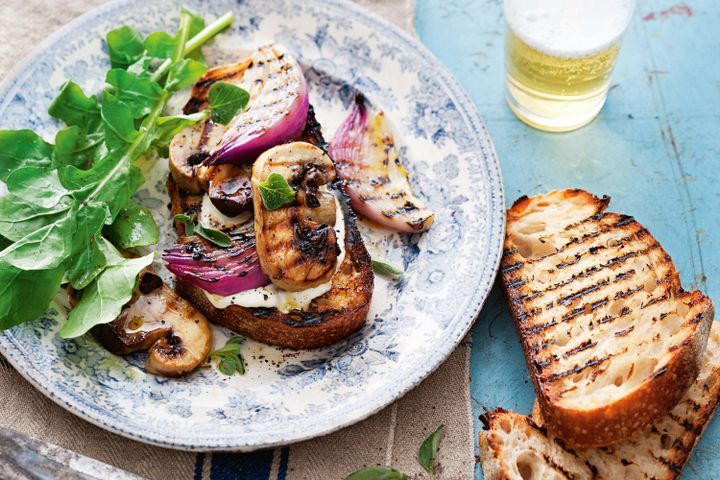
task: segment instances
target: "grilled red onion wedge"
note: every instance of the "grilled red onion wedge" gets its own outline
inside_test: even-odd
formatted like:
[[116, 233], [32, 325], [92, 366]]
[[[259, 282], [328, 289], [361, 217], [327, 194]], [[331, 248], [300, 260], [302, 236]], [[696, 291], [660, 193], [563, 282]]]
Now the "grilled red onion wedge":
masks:
[[[303, 142], [294, 142], [275, 147], [262, 154], [254, 164], [252, 176], [254, 215], [257, 252], [262, 269], [275, 285], [285, 290], [296, 291], [307, 289], [329, 281], [335, 272], [339, 250], [334, 229], [335, 219], [335, 197], [328, 192], [319, 191], [319, 187], [335, 179], [334, 165], [326, 153], [316, 146]], [[271, 173], [279, 173], [296, 192], [295, 201], [289, 205], [269, 211], [263, 203], [259, 185], [267, 179]]]
[[108, 324], [102, 324], [93, 328], [93, 333], [110, 352], [120, 355], [141, 351], [150, 351], [144, 367], [147, 372], [164, 376], [180, 376], [191, 372], [206, 360], [212, 344], [212, 335], [206, 318], [191, 305], [166, 286], [160, 278], [148, 270], [141, 272], [138, 289], [131, 300], [122, 310], [118, 318]]
[[338, 175], [343, 181], [343, 188], [350, 197], [352, 209], [362, 216], [382, 226], [395, 231], [414, 233], [428, 230], [433, 223], [435, 214], [419, 199], [413, 195], [407, 173], [401, 164], [397, 151], [392, 130], [382, 110], [375, 114], [369, 111], [362, 96], [358, 94], [353, 110], [336, 132], [330, 144], [329, 153], [336, 165]]
[[298, 138], [304, 130], [309, 104], [306, 82], [301, 68], [293, 56], [280, 45], [272, 44], [260, 48], [254, 52], [244, 73], [242, 85], [250, 94], [250, 99], [246, 109], [238, 114], [229, 124], [220, 144], [212, 153], [206, 163], [210, 165], [215, 164], [252, 162], [263, 152], [272, 147]]
[[225, 296], [267, 285], [271, 282], [261, 269], [255, 247], [255, 238], [253, 232], [248, 229], [242, 229], [228, 232], [233, 241], [233, 246], [229, 248], [219, 248], [197, 236], [182, 237], [180, 243], [165, 251], [163, 257], [167, 264], [167, 269], [188, 283], [199, 287], [210, 293]]

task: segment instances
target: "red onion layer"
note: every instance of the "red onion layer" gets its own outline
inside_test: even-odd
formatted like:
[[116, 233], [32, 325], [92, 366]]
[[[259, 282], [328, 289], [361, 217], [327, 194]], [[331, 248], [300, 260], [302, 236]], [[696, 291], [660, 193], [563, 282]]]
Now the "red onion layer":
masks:
[[194, 237], [187, 237], [188, 241], [177, 244], [163, 253], [162, 257], [165, 261], [169, 270], [184, 281], [217, 295], [226, 296], [267, 285], [271, 282], [262, 271], [259, 264], [253, 236], [240, 233], [229, 233], [233, 241], [233, 246], [225, 249], [217, 247], [201, 239]]
[[298, 138], [304, 129], [308, 112], [309, 102], [306, 82], [301, 68], [296, 59], [281, 46], [271, 44], [255, 51], [252, 56], [250, 65], [246, 70], [242, 82], [249, 89], [250, 99], [247, 109], [240, 113], [232, 120], [219, 145], [207, 160], [205, 164], [240, 163], [253, 162], [261, 153], [275, 146]]

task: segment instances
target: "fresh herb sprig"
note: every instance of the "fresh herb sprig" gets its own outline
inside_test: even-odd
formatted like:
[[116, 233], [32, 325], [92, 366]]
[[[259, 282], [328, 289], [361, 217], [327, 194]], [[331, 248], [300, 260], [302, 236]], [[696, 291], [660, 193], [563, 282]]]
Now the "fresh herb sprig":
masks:
[[210, 227], [205, 226], [201, 223], [196, 223], [194, 217], [184, 214], [178, 214], [174, 216], [174, 220], [185, 225], [185, 234], [189, 236], [196, 234], [216, 245], [223, 248], [228, 248], [233, 245], [233, 241], [228, 235], [221, 231]]
[[372, 265], [374, 272], [380, 275], [391, 277], [396, 277], [401, 276], [405, 273], [402, 269], [391, 264], [383, 261], [372, 259]]
[[215, 82], [208, 91], [208, 101], [211, 108], [211, 113], [213, 121], [220, 124], [227, 125], [237, 112], [245, 108], [248, 103], [250, 97], [248, 92], [240, 87], [226, 82]]
[[272, 172], [265, 181], [259, 183], [258, 187], [263, 204], [267, 210], [275, 210], [291, 203], [295, 201], [295, 192], [282, 175], [276, 172]]
[[225, 346], [210, 353], [209, 358], [212, 359], [219, 359], [218, 368], [220, 372], [226, 375], [231, 376], [236, 373], [241, 375], [245, 374], [245, 367], [240, 345], [244, 342], [245, 338], [241, 336], [234, 336], [227, 340]]
[[438, 452], [440, 443], [445, 433], [445, 425], [441, 425], [425, 439], [421, 445], [418, 452], [418, 461], [423, 468], [429, 473], [430, 480], [434, 480], [434, 469], [436, 456]]
[[178, 32], [173, 36], [164, 32], [156, 32], [144, 38], [131, 27], [121, 27], [108, 33], [106, 41], [112, 67], [105, 76], [106, 86], [99, 98], [86, 95], [76, 83], [67, 80], [49, 108], [49, 114], [67, 125], [56, 134], [54, 146], [30, 130], [0, 131], [0, 180], [6, 183], [9, 193], [0, 199], [0, 329], [33, 320], [45, 310], [65, 279], [78, 293], [79, 300], [60, 333], [65, 338], [80, 336], [100, 321], [111, 321], [130, 298], [137, 282], [137, 274], [153, 258], [125, 259], [106, 238], [122, 248], [154, 244], [157, 240], [157, 228], [149, 215], [130, 199], [145, 180], [134, 162], [152, 148], [164, 149], [178, 131], [208, 117], [207, 111], [192, 115], [164, 116], [162, 112], [173, 93], [192, 84], [207, 69], [198, 47], [232, 24], [233, 16], [229, 12], [206, 27], [203, 18], [183, 7]]
[[[418, 451], [417, 460], [424, 470], [428, 472], [430, 480], [434, 480], [434, 472], [438, 450], [445, 431], [444, 425], [439, 425], [422, 443]], [[391, 467], [383, 466], [374, 466], [361, 469], [347, 476], [344, 480], [407, 480], [407, 475]]]

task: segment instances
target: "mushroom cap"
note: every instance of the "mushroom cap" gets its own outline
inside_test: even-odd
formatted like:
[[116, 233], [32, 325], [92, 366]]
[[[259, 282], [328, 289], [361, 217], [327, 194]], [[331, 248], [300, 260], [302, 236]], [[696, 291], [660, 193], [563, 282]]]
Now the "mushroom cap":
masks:
[[212, 344], [212, 334], [206, 318], [190, 304], [165, 285], [159, 277], [150, 271], [143, 271], [141, 275], [138, 289], [131, 300], [122, 310], [117, 319], [110, 323], [94, 327], [93, 332], [102, 344], [114, 354], [123, 355], [140, 351], [150, 351], [145, 366], [147, 372], [164, 376], [180, 376], [191, 372], [206, 360]]

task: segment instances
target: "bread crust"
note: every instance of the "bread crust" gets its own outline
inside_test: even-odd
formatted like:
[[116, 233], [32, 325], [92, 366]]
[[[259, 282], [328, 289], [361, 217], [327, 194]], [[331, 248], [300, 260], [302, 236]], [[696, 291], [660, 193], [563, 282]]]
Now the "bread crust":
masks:
[[[592, 480], [614, 480], [624, 478], [636, 480], [673, 480], [678, 478], [705, 430], [710, 423], [720, 400], [720, 324], [713, 324], [700, 373], [694, 383], [678, 404], [667, 415], [627, 441], [609, 447], [569, 450], [562, 443], [543, 428], [545, 423], [536, 401], [530, 418], [501, 409], [496, 409], [482, 416], [485, 429], [480, 432], [480, 454], [486, 478], [518, 478], [513, 471], [513, 458], [506, 457], [518, 451], [535, 448], [548, 465], [552, 462], [562, 465], [569, 461], [573, 464], [576, 457], [584, 462], [592, 471]], [[502, 445], [502, 430], [508, 430], [518, 441], [511, 445]], [[527, 425], [534, 427], [535, 442], [521, 432]]]
[[[508, 212], [508, 230], [501, 266], [501, 274], [505, 292], [516, 327], [520, 335], [523, 349], [545, 423], [550, 430], [573, 447], [600, 447], [623, 441], [669, 412], [678, 402], [696, 378], [701, 365], [714, 313], [711, 300], [699, 292], [686, 293], [680, 288], [679, 275], [671, 260], [652, 235], [631, 217], [604, 212], [609, 202], [609, 197], [599, 198], [585, 191], [576, 189], [555, 191], [532, 198], [524, 197], [515, 202]], [[567, 372], [548, 374], [548, 352], [557, 353], [543, 335], [547, 324], [539, 326], [532, 322], [539, 313], [538, 309], [529, 308], [529, 292], [523, 285], [527, 277], [537, 274], [533, 269], [533, 260], [526, 260], [519, 250], [517, 238], [512, 238], [513, 222], [518, 222], [533, 208], [545, 208], [563, 202], [572, 202], [572, 210], [582, 210], [582, 222], [592, 222], [614, 233], [616, 227], [621, 240], [645, 246], [644, 255], [654, 254], [657, 261], [653, 267], [664, 272], [657, 288], [665, 292], [666, 298], [672, 298], [690, 305], [685, 318], [693, 333], [681, 343], [672, 347], [670, 360], [653, 371], [651, 375], [626, 395], [609, 404], [596, 407], [570, 408], [562, 406], [561, 400], [566, 391], [560, 390], [556, 381], [562, 375], [585, 371], [591, 376], [602, 372], [603, 361], [613, 358], [609, 354], [603, 357], [601, 351], [587, 363]], [[567, 314], [551, 324], [567, 322], [566, 317], [571, 318], [569, 325], [593, 312], [596, 303], [579, 304], [568, 301]], [[572, 281], [559, 287], [552, 308], [557, 308], [560, 302], [585, 293], [572, 290], [575, 276]], [[593, 236], [573, 239], [570, 243], [593, 242]], [[565, 227], [564, 232], [572, 227], [576, 224]]]

